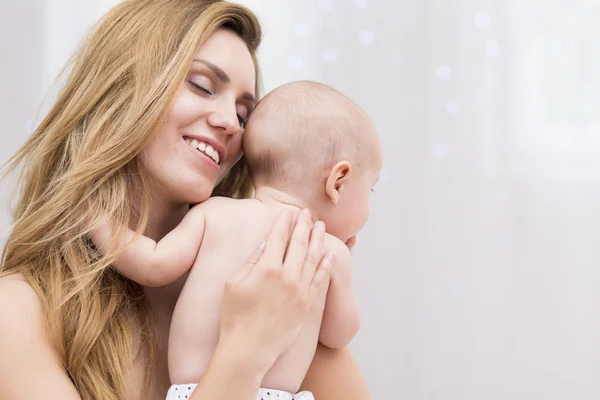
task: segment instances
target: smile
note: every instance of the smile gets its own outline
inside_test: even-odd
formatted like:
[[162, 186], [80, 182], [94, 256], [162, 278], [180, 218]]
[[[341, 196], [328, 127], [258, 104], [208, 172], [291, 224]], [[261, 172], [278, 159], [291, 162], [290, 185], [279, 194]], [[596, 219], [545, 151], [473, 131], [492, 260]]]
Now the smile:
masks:
[[191, 147], [198, 150], [206, 155], [210, 158], [218, 165], [220, 164], [221, 156], [218, 151], [209, 144], [205, 142], [196, 140], [197, 139], [191, 139], [186, 137], [185, 140]]

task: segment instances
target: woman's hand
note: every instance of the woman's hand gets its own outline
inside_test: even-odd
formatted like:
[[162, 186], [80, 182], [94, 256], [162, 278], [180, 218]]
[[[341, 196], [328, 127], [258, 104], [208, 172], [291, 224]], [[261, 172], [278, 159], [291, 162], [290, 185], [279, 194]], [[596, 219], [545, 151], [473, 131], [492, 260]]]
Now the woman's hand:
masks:
[[219, 346], [234, 347], [239, 351], [238, 355], [247, 355], [246, 359], [240, 359], [265, 374], [279, 356], [289, 348], [299, 332], [312, 305], [320, 291], [328, 288], [332, 263], [332, 254], [322, 257], [325, 228], [323, 222], [318, 222], [313, 225], [308, 210], [298, 214], [295, 227], [291, 230], [293, 215], [289, 209], [279, 216], [267, 240], [226, 285], [221, 312]]

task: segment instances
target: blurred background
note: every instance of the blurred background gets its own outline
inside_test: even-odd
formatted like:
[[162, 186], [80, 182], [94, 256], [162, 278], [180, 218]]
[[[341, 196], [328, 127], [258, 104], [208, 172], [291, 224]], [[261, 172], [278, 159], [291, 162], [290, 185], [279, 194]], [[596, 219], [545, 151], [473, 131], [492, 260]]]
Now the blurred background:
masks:
[[[385, 147], [384, 173], [372, 197], [371, 220], [357, 239], [355, 281], [363, 316], [362, 328], [352, 346], [374, 399], [451, 400], [600, 399], [600, 236], [600, 0], [247, 0], [239, 1], [254, 10], [263, 22], [265, 36], [260, 54], [265, 92], [291, 80], [310, 79], [327, 82], [354, 99], [369, 113], [378, 128]], [[0, 113], [1, 129], [0, 164], [16, 151], [43, 115], [57, 88], [54, 82], [67, 59], [95, 21], [118, 0], [0, 0]], [[3, 180], [0, 193], [4, 199], [0, 215], [1, 231], [9, 228], [9, 184]]]

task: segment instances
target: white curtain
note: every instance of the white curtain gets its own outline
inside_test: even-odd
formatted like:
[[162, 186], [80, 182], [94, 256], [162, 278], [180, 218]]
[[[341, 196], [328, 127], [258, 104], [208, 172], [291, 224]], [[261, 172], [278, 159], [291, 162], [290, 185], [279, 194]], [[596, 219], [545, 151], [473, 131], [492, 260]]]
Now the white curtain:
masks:
[[[356, 287], [363, 312], [362, 329], [352, 346], [375, 399], [448, 400], [600, 399], [600, 298], [599, 240], [600, 214], [600, 2], [591, 0], [389, 0], [244, 0], [263, 20], [265, 36], [260, 55], [266, 91], [291, 80], [312, 79], [327, 82], [356, 100], [371, 115], [383, 138], [386, 168], [373, 196], [371, 220], [358, 239], [355, 270]], [[3, 0], [0, 4], [1, 74], [4, 88], [0, 93], [0, 113], [3, 129], [0, 161], [4, 161], [23, 141], [55, 76], [86, 30], [116, 1], [38, 0]], [[3, 226], [8, 226], [8, 213], [1, 213]]]

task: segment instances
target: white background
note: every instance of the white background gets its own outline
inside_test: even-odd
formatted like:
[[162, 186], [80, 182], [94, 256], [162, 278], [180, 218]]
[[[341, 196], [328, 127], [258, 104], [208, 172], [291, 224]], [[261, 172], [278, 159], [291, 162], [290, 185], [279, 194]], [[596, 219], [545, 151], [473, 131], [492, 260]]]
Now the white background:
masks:
[[[381, 134], [385, 149], [385, 172], [372, 198], [372, 218], [359, 237], [356, 253], [356, 286], [363, 313], [362, 329], [352, 346], [375, 399], [460, 400], [600, 399], [600, 276], [598, 247], [600, 220], [600, 2], [588, 0], [336, 0], [245, 0], [263, 21], [265, 36], [260, 55], [266, 91], [291, 80], [312, 79], [327, 82], [356, 100], [372, 117]], [[64, 63], [89, 28], [116, 0], [0, 0], [0, 112], [1, 130], [0, 163], [13, 154], [46, 108], [40, 106]], [[2, 231], [10, 225], [6, 200], [0, 213]], [[9, 199], [7, 183], [1, 182], [0, 195]]]

